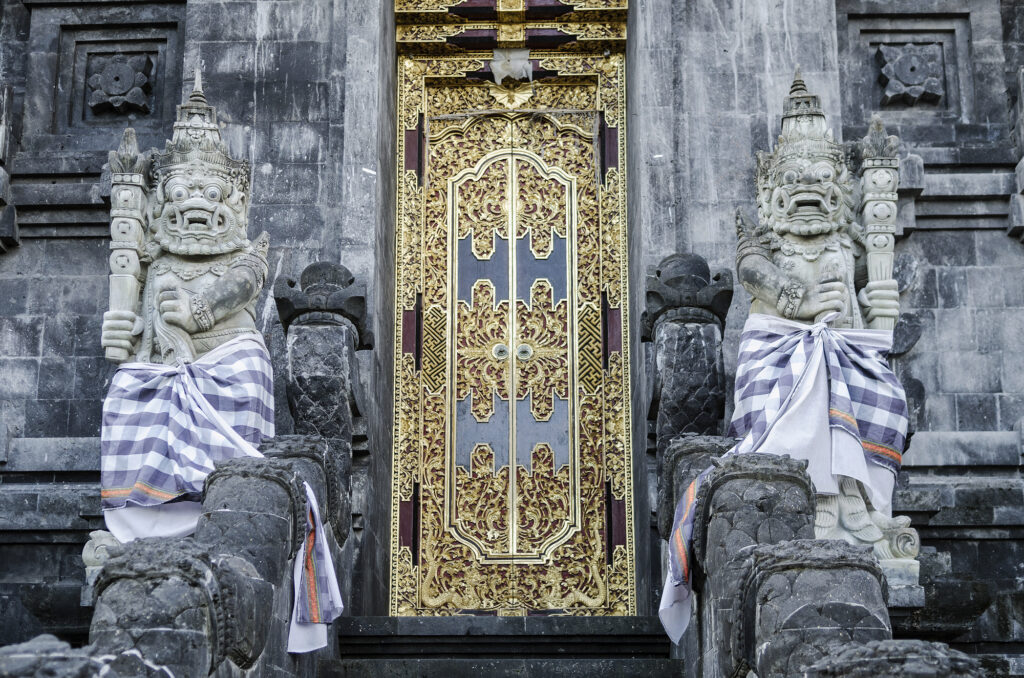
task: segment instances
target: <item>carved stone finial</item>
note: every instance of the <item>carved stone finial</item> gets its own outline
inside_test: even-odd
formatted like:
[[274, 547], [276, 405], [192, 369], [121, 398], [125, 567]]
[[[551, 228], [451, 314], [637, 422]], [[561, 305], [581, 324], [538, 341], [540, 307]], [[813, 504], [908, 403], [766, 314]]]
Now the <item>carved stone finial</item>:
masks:
[[194, 73], [194, 81], [193, 90], [189, 98], [195, 101], [202, 101], [205, 105], [206, 101], [202, 84], [202, 74], [201, 65], [197, 63]]
[[801, 70], [798, 65], [795, 70], [794, 79], [791, 85], [790, 92], [790, 96], [797, 96], [806, 94], [807, 92], [806, 86], [801, 75]]
[[356, 284], [354, 276], [344, 265], [331, 262], [316, 262], [306, 267], [300, 275], [298, 283], [292, 278], [280, 278], [275, 285], [274, 295], [279, 315], [286, 332], [292, 324], [338, 324], [344, 321], [352, 323], [358, 332], [356, 339], [360, 348], [372, 348], [373, 338], [368, 326], [366, 310], [366, 289], [363, 283]]
[[887, 135], [881, 118], [877, 113], [872, 115], [867, 134], [860, 143], [861, 154], [862, 158], [896, 158], [898, 154], [899, 138], [893, 135]]
[[646, 308], [642, 322], [644, 340], [653, 340], [653, 327], [662, 318], [685, 322], [715, 323], [723, 327], [733, 294], [733, 281], [731, 271], [723, 269], [712, 275], [706, 261], [698, 254], [683, 253], [667, 256], [658, 266], [654, 275], [647, 277]]

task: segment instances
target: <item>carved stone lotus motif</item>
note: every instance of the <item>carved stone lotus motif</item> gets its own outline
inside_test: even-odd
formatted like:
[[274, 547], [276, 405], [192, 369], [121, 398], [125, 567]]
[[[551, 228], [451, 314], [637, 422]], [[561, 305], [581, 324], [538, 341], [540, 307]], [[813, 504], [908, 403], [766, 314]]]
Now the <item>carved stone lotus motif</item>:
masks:
[[103, 68], [88, 78], [88, 85], [91, 90], [88, 100], [88, 104], [94, 112], [112, 110], [121, 113], [134, 109], [143, 113], [149, 113], [149, 94], [152, 88], [151, 78], [153, 69], [153, 60], [147, 55], [126, 56], [120, 53], [107, 59]]
[[877, 55], [882, 67], [879, 80], [885, 87], [882, 104], [900, 102], [913, 106], [919, 102], [938, 103], [944, 95], [942, 53], [941, 46], [936, 44], [917, 45], [909, 43], [904, 45], [883, 45], [879, 47]]

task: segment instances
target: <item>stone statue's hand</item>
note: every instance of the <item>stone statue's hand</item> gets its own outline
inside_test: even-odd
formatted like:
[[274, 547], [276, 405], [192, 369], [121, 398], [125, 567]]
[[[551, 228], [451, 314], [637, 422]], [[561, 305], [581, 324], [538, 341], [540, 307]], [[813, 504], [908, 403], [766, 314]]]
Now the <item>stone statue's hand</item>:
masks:
[[105, 348], [117, 348], [133, 352], [133, 337], [141, 332], [141, 322], [133, 311], [105, 311], [103, 318], [101, 338], [101, 345]]
[[830, 281], [819, 283], [805, 292], [796, 315], [801, 319], [814, 320], [821, 316], [833, 312], [843, 313], [846, 306], [845, 300], [847, 293], [846, 285], [840, 281]]
[[190, 334], [198, 332], [200, 328], [194, 317], [191, 309], [189, 292], [182, 289], [171, 289], [162, 291], [157, 298], [159, 311], [163, 320], [167, 323], [181, 328]]
[[897, 283], [895, 279], [870, 282], [859, 292], [858, 299], [865, 310], [865, 317], [869, 323], [878, 318], [886, 318], [897, 319], [899, 314], [899, 295]]

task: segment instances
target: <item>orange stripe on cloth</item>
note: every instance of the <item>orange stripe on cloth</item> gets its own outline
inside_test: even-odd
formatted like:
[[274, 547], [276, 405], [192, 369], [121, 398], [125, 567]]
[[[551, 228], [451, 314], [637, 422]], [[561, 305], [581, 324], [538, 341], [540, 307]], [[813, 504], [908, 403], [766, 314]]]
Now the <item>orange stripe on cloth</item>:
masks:
[[893, 459], [901, 464], [902, 462], [902, 455], [891, 448], [867, 441], [862, 440], [862, 445], [865, 450], [885, 456]]
[[314, 519], [311, 510], [308, 517], [309, 522], [313, 526], [306, 538], [305, 549], [305, 560], [304, 567], [306, 575], [306, 591], [310, 607], [310, 618], [313, 623], [322, 623], [321, 613], [317, 591], [317, 579], [315, 565], [315, 556], [314, 549], [316, 536]]
[[147, 484], [140, 481], [128, 488], [117, 488], [101, 489], [101, 497], [109, 497], [114, 498], [127, 496], [136, 490], [155, 498], [166, 500], [172, 499], [180, 496], [181, 492], [173, 493], [167, 492]]
[[675, 535], [676, 549], [683, 571], [684, 579], [689, 579], [689, 572], [688, 559], [685, 545], [683, 541], [681, 530], [677, 530]]
[[851, 424], [854, 428], [859, 428], [857, 421], [854, 417], [846, 413], [836, 409], [830, 409], [829, 412], [830, 416], [834, 416], [838, 417]]

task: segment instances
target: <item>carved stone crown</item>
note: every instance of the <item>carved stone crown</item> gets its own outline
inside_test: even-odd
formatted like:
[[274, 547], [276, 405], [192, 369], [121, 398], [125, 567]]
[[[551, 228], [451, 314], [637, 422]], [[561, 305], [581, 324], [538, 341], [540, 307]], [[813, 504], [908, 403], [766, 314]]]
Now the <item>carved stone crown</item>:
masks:
[[158, 183], [173, 167], [200, 162], [206, 171], [221, 177], [243, 192], [248, 190], [250, 170], [248, 162], [232, 159], [221, 136], [215, 108], [208, 104], [203, 91], [201, 73], [197, 67], [195, 74], [195, 82], [193, 90], [187, 99], [177, 107], [177, 118], [173, 126], [172, 139], [167, 142], [163, 153], [155, 153], [152, 171]]
[[845, 154], [842, 146], [834, 141], [832, 131], [828, 128], [819, 95], [809, 94], [798, 70], [788, 96], [784, 99], [781, 132], [771, 160], [776, 164], [789, 157], [826, 157], [837, 163], [842, 162]]

